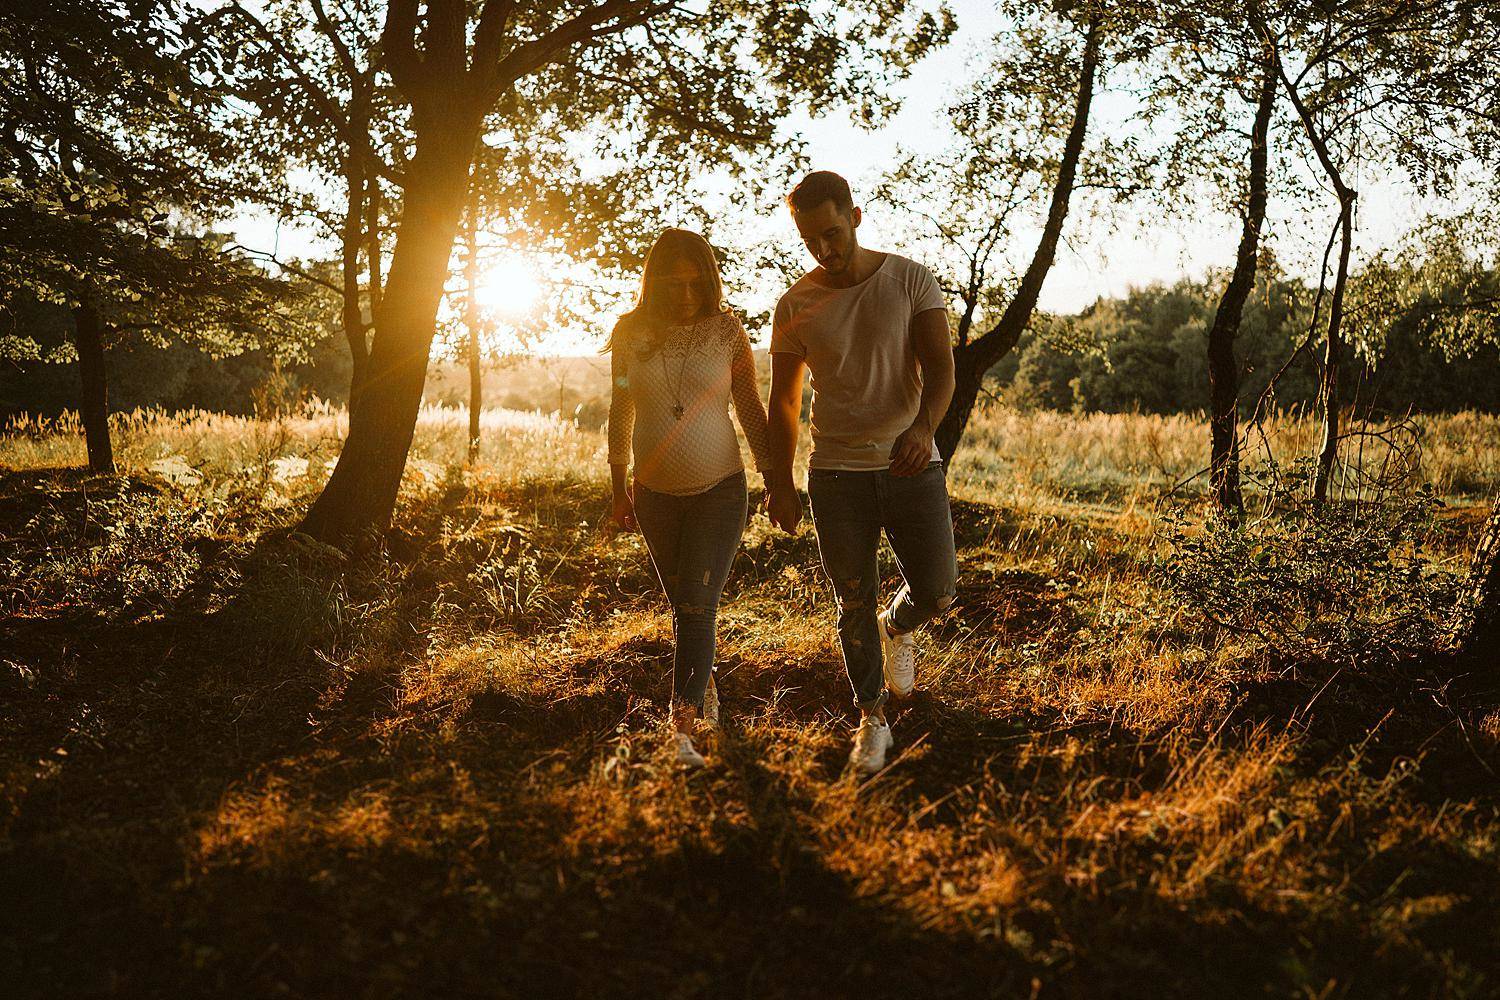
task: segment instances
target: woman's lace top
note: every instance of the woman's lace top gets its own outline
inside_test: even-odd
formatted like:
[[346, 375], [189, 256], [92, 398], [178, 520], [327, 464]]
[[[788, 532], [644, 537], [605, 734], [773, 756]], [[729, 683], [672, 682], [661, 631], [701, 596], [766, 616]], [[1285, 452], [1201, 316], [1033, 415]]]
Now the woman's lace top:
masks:
[[683, 495], [701, 492], [743, 468], [739, 446], [728, 411], [732, 402], [759, 471], [765, 472], [771, 465], [766, 413], [759, 391], [754, 360], [748, 336], [737, 316], [726, 311], [690, 325], [669, 328], [660, 342], [618, 345], [611, 356], [612, 392], [609, 416], [609, 463], [628, 466], [634, 458], [635, 478], [653, 491]]

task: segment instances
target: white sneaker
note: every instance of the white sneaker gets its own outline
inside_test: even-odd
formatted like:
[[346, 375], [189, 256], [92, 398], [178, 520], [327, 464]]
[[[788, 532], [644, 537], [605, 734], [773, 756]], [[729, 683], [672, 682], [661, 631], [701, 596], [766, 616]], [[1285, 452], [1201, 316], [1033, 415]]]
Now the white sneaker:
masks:
[[892, 636], [888, 628], [889, 610], [879, 613], [878, 620], [882, 648], [883, 670], [888, 690], [900, 699], [910, 695], [915, 685], [916, 639], [910, 632]]
[[706, 764], [706, 759], [694, 748], [691, 738], [688, 734], [678, 732], [675, 736], [677, 761], [679, 765], [689, 768], [703, 768]]
[[885, 765], [886, 754], [894, 741], [888, 724], [864, 717], [855, 735], [849, 760], [860, 773], [872, 774], [881, 770]]
[[719, 710], [719, 700], [714, 679], [711, 673], [705, 693], [702, 717], [703, 721], [710, 726], [717, 727], [720, 721]]

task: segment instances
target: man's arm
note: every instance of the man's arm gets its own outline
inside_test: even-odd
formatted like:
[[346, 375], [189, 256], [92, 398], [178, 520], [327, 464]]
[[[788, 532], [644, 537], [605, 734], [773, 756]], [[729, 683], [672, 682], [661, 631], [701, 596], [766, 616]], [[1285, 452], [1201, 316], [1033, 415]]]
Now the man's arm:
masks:
[[954, 362], [946, 311], [942, 309], [929, 309], [917, 314], [911, 321], [913, 348], [922, 373], [923, 385], [918, 412], [911, 426], [898, 437], [892, 448], [890, 472], [898, 476], [911, 476], [922, 472], [929, 464], [935, 431], [945, 415], [953, 397], [955, 386]]
[[794, 531], [802, 516], [801, 504], [793, 480], [793, 468], [798, 444], [805, 364], [804, 359], [796, 354], [779, 352], [771, 354], [772, 376], [768, 409], [768, 432], [772, 464], [766, 475], [769, 513], [772, 523], [788, 532]]

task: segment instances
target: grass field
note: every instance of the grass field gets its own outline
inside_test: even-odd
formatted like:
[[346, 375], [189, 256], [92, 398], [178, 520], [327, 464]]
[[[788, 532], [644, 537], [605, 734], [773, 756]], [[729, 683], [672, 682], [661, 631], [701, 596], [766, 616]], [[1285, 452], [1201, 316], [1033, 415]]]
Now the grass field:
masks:
[[[1399, 638], [1438, 632], [1444, 581], [1460, 577], [1489, 499], [1500, 490], [1500, 418], [1465, 415], [1421, 420], [1403, 468], [1447, 501], [1391, 548], [1390, 569], [1346, 563], [1377, 581], [1321, 619], [1309, 584], [1295, 622], [1227, 620], [1203, 613], [1172, 580], [1208, 530], [1199, 490], [1206, 429], [1194, 419], [982, 412], [950, 474], [961, 574], [957, 606], [925, 635], [918, 693], [893, 717], [898, 753], [868, 781], [845, 774], [850, 705], [811, 527], [789, 538], [755, 517], [721, 611], [719, 677], [726, 719], [702, 774], [672, 768], [664, 741], [671, 627], [638, 537], [602, 533], [609, 500], [602, 436], [543, 415], [488, 412], [480, 462], [463, 468], [464, 414], [424, 410], [389, 545], [353, 560], [285, 531], [319, 488], [342, 431], [335, 411], [262, 422], [204, 414], [117, 417], [118, 477], [81, 473], [82, 443], [68, 424], [16, 426], [0, 442], [0, 969], [15, 996], [1023, 996], [1488, 997], [1500, 992], [1500, 716], [1497, 686]], [[1289, 417], [1268, 428], [1278, 456], [1307, 453], [1315, 429]], [[1250, 551], [1297, 563], [1273, 516]], [[1371, 445], [1364, 462], [1389, 469], [1386, 453]]]

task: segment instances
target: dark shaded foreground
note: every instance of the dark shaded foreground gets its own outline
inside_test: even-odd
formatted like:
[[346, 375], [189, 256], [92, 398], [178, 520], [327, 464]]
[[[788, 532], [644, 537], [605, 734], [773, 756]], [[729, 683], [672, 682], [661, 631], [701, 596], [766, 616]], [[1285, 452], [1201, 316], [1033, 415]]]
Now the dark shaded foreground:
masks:
[[[415, 505], [386, 553], [346, 567], [331, 553], [243, 522], [178, 540], [185, 571], [172, 586], [99, 607], [36, 584], [6, 584], [0, 818], [0, 970], [13, 996], [1204, 996], [1487, 996], [1500, 986], [1500, 889], [1493, 749], [1475, 735], [1468, 700], [1491, 695], [1440, 679], [1441, 663], [1346, 675], [1316, 664], [1269, 675], [1199, 679], [1222, 687], [1223, 714], [1149, 729], [1115, 723], [1111, 706], [1068, 714], [1010, 677], [1001, 649], [1033, 644], [1029, 658], [1058, 662], [1085, 619], [1085, 600], [1060, 596], [1037, 567], [995, 566], [1019, 530], [1004, 509], [958, 505], [966, 574], [959, 607], [932, 639], [960, 650], [960, 661], [896, 719], [900, 754], [890, 771], [864, 784], [843, 773], [846, 698], [810, 539], [752, 535], [726, 607], [721, 687], [729, 718], [705, 774], [682, 776], [660, 749], [667, 638], [644, 565], [629, 544], [588, 540], [606, 505], [593, 487], [495, 485], [486, 493], [455, 488]], [[21, 561], [53, 558], [25, 527], [48, 510], [90, 542], [86, 504], [117, 493], [120, 481], [49, 472], [0, 479], [0, 530]], [[139, 491], [141, 505], [192, 502], [156, 489]]]

